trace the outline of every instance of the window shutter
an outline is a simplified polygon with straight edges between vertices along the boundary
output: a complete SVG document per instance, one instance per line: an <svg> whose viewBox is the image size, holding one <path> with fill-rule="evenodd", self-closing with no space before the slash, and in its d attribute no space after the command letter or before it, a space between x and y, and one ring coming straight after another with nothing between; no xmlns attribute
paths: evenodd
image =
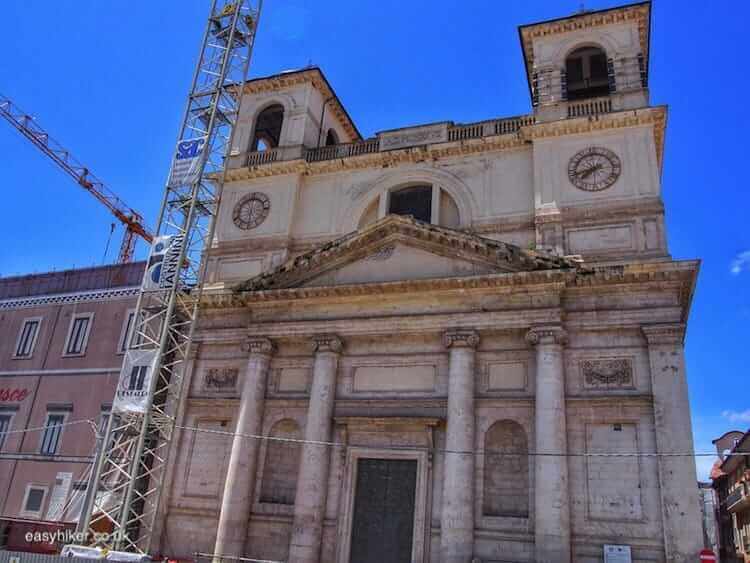
<svg viewBox="0 0 750 563"><path fill-rule="evenodd" d="M642 53L639 53L637 57L638 61L640 76L640 80L642 88L647 88L648 82L647 70L646 70L644 57Z"/></svg>
<svg viewBox="0 0 750 563"><path fill-rule="evenodd" d="M607 62L607 74L609 90L610 93L616 93L616 83L613 59L608 57Z"/></svg>

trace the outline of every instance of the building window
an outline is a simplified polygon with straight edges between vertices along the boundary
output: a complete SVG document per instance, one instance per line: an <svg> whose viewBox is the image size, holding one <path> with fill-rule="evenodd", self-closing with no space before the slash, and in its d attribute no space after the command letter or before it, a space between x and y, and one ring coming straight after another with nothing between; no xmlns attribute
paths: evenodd
<svg viewBox="0 0 750 563"><path fill-rule="evenodd" d="M432 186L426 185L408 187L393 191L389 194L388 209L388 214L410 215L419 220L430 223L432 216L432 194L433 190Z"/></svg>
<svg viewBox="0 0 750 563"><path fill-rule="evenodd" d="M607 57L605 52L598 47L586 46L577 49L570 53L565 62L567 93L568 100L574 100L608 95L610 90L609 83Z"/></svg>
<svg viewBox="0 0 750 563"><path fill-rule="evenodd" d="M12 415L8 414L0 414L0 451L3 450L8 432L10 431L12 419Z"/></svg>
<svg viewBox="0 0 750 563"><path fill-rule="evenodd" d="M47 486L29 484L27 486L20 515L24 517L39 518L41 517L44 502L47 492Z"/></svg>
<svg viewBox="0 0 750 563"><path fill-rule="evenodd" d="M24 319L17 341L14 357L19 358L29 358L32 356L38 335L41 322L41 318Z"/></svg>
<svg viewBox="0 0 750 563"><path fill-rule="evenodd" d="M259 502L291 505L295 502L297 479L301 453L301 442L292 441L268 440L267 445L260 497ZM299 426L292 420L286 419L278 422L272 427L270 435L275 437L299 440L301 436Z"/></svg>
<svg viewBox="0 0 750 563"><path fill-rule="evenodd" d="M65 414L59 413L48 413L40 447L40 453L43 455L55 455L59 448L62 431L65 418Z"/></svg>
<svg viewBox="0 0 750 563"><path fill-rule="evenodd" d="M279 103L268 107L259 114L256 123L253 139L250 147L250 151L262 151L274 148L279 146L284 116L284 108Z"/></svg>
<svg viewBox="0 0 750 563"><path fill-rule="evenodd" d="M513 517L529 517L529 478L528 445L525 431L517 422L506 420L497 422L490 427L485 436L484 476L483 489L483 515L488 516Z"/></svg>
<svg viewBox="0 0 750 563"><path fill-rule="evenodd" d="M130 309L126 314L121 333L118 348L118 353L123 353L127 350L132 339L132 333L134 329L133 325L133 321L135 317L135 311Z"/></svg>
<svg viewBox="0 0 750 563"><path fill-rule="evenodd" d="M148 372L149 366L142 365L140 366L133 366L128 380L128 391L143 391L145 379Z"/></svg>
<svg viewBox="0 0 750 563"><path fill-rule="evenodd" d="M93 319L93 313L73 315L68 333L66 342L64 355L68 355L75 356L84 355Z"/></svg>

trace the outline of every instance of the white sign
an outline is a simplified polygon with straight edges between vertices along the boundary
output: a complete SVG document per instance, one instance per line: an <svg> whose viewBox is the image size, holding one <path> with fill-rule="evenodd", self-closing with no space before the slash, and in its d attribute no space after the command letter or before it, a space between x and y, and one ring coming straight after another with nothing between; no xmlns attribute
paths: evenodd
<svg viewBox="0 0 750 563"><path fill-rule="evenodd" d="M207 141L207 136L193 139L178 141L170 173L168 185L171 188L194 184L199 178L201 158Z"/></svg>
<svg viewBox="0 0 750 563"><path fill-rule="evenodd" d="M144 413L146 409L149 390L154 371L157 350L127 350L125 356L114 398L112 410L120 413L133 412Z"/></svg>
<svg viewBox="0 0 750 563"><path fill-rule="evenodd" d="M437 124L406 128L383 132L378 133L379 143L379 147L381 151L400 149L415 146L446 142L448 141L448 123L441 123Z"/></svg>
<svg viewBox="0 0 750 563"><path fill-rule="evenodd" d="M180 265L180 256L184 239L184 235L166 235L153 238L152 244L147 266L142 285L143 291L165 290L172 289L178 281Z"/></svg>
<svg viewBox="0 0 750 563"><path fill-rule="evenodd" d="M72 482L73 473L69 472L59 472L56 476L55 484L50 495L50 500L46 516L46 520L51 521L57 521L62 519L63 515L63 511Z"/></svg>
<svg viewBox="0 0 750 563"><path fill-rule="evenodd" d="M632 563L631 550L630 546L624 545L604 545L604 563Z"/></svg>

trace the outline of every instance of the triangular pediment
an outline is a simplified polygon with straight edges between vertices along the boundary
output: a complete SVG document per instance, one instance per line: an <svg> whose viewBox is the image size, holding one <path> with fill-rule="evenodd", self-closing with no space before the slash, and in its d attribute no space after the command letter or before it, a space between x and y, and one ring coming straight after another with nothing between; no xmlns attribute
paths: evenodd
<svg viewBox="0 0 750 563"><path fill-rule="evenodd" d="M238 285L236 291L256 291L305 287L321 287L460 277L576 267L573 262L533 251L525 251L516 246L467 233L428 224L409 217L390 215L365 228L322 245L290 260L269 272L250 279Z"/></svg>

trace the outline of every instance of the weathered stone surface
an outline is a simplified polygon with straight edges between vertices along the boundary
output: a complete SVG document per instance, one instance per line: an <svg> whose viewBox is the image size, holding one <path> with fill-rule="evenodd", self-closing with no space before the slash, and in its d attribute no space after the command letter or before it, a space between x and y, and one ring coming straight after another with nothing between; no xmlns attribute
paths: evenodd
<svg viewBox="0 0 750 563"><path fill-rule="evenodd" d="M648 106L646 90L617 90L609 111L593 116L571 114L592 109L586 103L544 99L531 119L510 132L494 131L495 122L444 128L452 137L432 137L418 127L396 132L387 152L367 141L370 152L352 155L353 145L322 147L336 157L308 162L301 158L255 167L230 167L208 265L210 285L204 292L197 337L202 343L196 370L231 368L244 335L272 338L278 348L270 364L270 383L256 403L262 418L251 425L264 435L305 436L302 447L269 443L248 449L242 460L256 459L232 492L250 497L233 518L245 535L244 556L301 563L350 562L358 459L404 459L417 461L412 561L450 563L513 561L561 563L600 561L603 543L632 545L634 561L688 561L699 537L691 458L608 457L585 454L689 452L692 446L681 344L673 325L687 319L698 263L671 260L666 245L660 179L665 110ZM641 5L595 16L588 13L524 30L524 48L543 65L541 83L556 84L565 53L590 40L617 50L616 68L638 52L646 8ZM286 108L280 155L315 146L327 90L315 71L302 71L249 84L238 133L240 145L249 139L256 109L278 102ZM215 498L186 495L204 481L213 492L210 470L189 464L190 456L205 460L183 439L175 456L190 472L176 475L167 511L170 540L188 548L207 545L216 522L226 517ZM621 175L607 188L596 193L576 188L567 174L570 158L593 145L614 152L621 164ZM237 420L244 398L194 383L185 408L188 422ZM392 191L414 186L432 186L429 222L388 214ZM269 216L252 231L236 229L230 211L242 197L258 190L271 202ZM323 127L348 143L358 140L346 116L325 112ZM239 474L217 469L225 497ZM201 515L201 530L185 525L186 514Z"/></svg>

